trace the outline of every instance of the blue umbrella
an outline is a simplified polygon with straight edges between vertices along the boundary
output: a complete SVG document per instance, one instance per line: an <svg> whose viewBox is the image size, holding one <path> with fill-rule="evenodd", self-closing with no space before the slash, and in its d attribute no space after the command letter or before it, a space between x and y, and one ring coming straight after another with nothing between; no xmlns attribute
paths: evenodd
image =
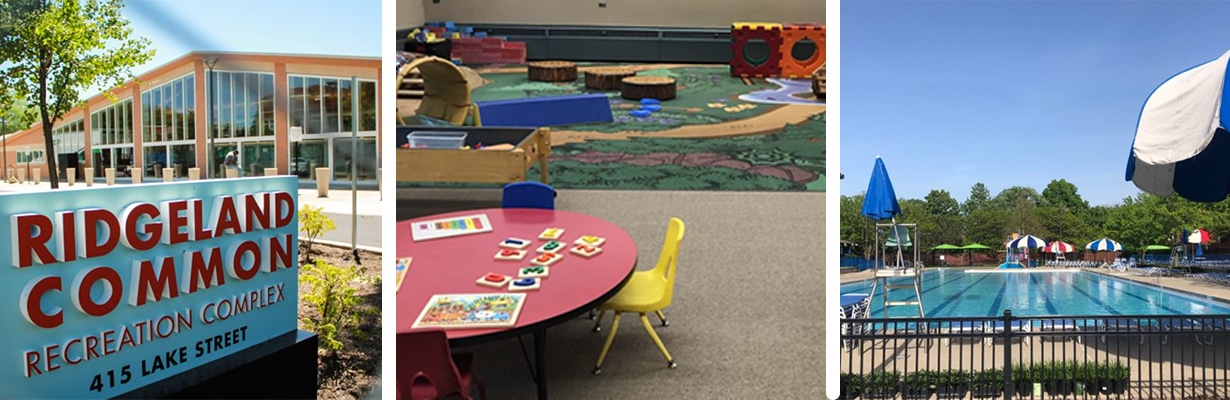
<svg viewBox="0 0 1230 400"><path fill-rule="evenodd" d="M1215 60L1198 65L1181 72L1162 83L1149 97L1142 108L1129 158L1125 177L1146 192L1162 196L1176 193L1189 200L1204 202L1216 202L1225 198L1230 191L1230 138L1230 100L1225 93L1230 87L1229 71L1230 51Z"/></svg>
<svg viewBox="0 0 1230 400"><path fill-rule="evenodd" d="M904 265L904 256L902 252L901 230L897 227L895 217L902 212L886 168L881 158L877 156L862 208L862 214L878 221L888 219L892 219L892 228L889 233L891 242L895 242L897 265ZM909 240L907 232L905 240Z"/></svg>
<svg viewBox="0 0 1230 400"><path fill-rule="evenodd" d="M892 183L882 159L877 156L862 208L862 214L876 220L894 219L901 211Z"/></svg>

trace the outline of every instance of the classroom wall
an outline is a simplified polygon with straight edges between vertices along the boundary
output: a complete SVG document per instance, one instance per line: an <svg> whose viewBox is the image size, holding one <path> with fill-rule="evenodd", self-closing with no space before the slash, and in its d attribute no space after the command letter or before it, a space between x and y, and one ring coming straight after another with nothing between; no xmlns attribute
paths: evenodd
<svg viewBox="0 0 1230 400"><path fill-rule="evenodd" d="M423 5L423 0L397 0L396 15L397 20L396 25L398 30L406 29L423 25L425 21Z"/></svg>
<svg viewBox="0 0 1230 400"><path fill-rule="evenodd" d="M438 4L430 0L399 0L399 27L403 27L401 5L406 4L408 16L419 11L426 21L455 21L459 23L488 23L566 25L600 25L678 27L729 27L732 22L799 22L826 23L824 1L820 0L439 0ZM599 8L599 2L606 2L606 8ZM420 3L421 11L410 3Z"/></svg>

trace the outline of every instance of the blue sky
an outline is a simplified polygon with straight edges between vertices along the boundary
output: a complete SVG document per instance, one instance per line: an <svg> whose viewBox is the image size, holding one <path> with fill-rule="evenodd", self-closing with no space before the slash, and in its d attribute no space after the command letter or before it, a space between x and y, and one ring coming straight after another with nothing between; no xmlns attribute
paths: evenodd
<svg viewBox="0 0 1230 400"><path fill-rule="evenodd" d="M130 21L135 34L149 39L156 52L153 60L133 70L137 75L194 51L221 51L362 56L382 57L381 0L174 0L126 0L124 14ZM99 90L86 91L93 94Z"/></svg>
<svg viewBox="0 0 1230 400"><path fill-rule="evenodd" d="M1010 186L1031 186L1040 192L1051 180L1063 178L1077 185L1080 194L1093 205L1111 205L1140 191L1123 177L1140 109L1148 95L1167 78L1190 67L1216 58L1230 49L1230 2L1050 1L843 1L841 5L840 112L842 195L865 193L876 155L883 157L899 198L921 198L933 189L945 189L962 202L975 182L984 182L993 195Z"/></svg>

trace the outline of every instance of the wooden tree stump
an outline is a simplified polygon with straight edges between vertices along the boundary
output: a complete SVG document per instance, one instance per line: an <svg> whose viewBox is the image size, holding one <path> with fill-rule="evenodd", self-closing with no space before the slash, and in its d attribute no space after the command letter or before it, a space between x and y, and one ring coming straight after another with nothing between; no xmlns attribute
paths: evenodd
<svg viewBox="0 0 1230 400"><path fill-rule="evenodd" d="M825 100L826 88L826 62L812 75L812 90L818 99Z"/></svg>
<svg viewBox="0 0 1230 400"><path fill-rule="evenodd" d="M645 98L651 98L659 100L668 100L676 97L676 82L673 78L657 76L633 76L622 79L621 94L621 98L632 100L639 100Z"/></svg>
<svg viewBox="0 0 1230 400"><path fill-rule="evenodd" d="M628 68L616 67L603 67L590 69L585 72L585 87L589 89L604 90L617 90L621 89L623 79L628 77L635 76L636 72Z"/></svg>
<svg viewBox="0 0 1230 400"><path fill-rule="evenodd" d="M560 82L575 81L577 78L577 69L575 63L566 61L541 61L539 62L533 62L528 64L528 77L530 81Z"/></svg>

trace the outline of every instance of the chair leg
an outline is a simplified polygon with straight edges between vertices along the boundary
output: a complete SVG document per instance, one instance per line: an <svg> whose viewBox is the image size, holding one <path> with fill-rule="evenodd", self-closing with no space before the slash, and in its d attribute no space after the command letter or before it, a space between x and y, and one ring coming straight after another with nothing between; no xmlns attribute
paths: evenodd
<svg viewBox="0 0 1230 400"><path fill-rule="evenodd" d="M615 312L614 318L612 323L611 328L593 372L596 376L601 373L601 367L606 357L615 337L621 317L621 313Z"/></svg>
<svg viewBox="0 0 1230 400"><path fill-rule="evenodd" d="M676 368L677 365L669 353L661 340L654 330L646 314L642 313L640 315L640 319L644 327L651 337L652 339L668 362L669 368Z"/></svg>
<svg viewBox="0 0 1230 400"><path fill-rule="evenodd" d="M603 318L607 310L603 310L598 313L596 318L595 319L595 324L592 330L594 332L600 332L601 328L600 326L602 318ZM618 317L619 313L616 313L617 318Z"/></svg>
<svg viewBox="0 0 1230 400"><path fill-rule="evenodd" d="M474 383L477 387L479 395L482 400L487 400L487 397L485 393L485 387L483 383L477 376L473 376L472 379Z"/></svg>
<svg viewBox="0 0 1230 400"><path fill-rule="evenodd" d="M665 317L662 311L658 310L659 311L655 311L656 314L660 320L663 327L669 326L669 322Z"/></svg>
<svg viewBox="0 0 1230 400"><path fill-rule="evenodd" d="M593 320L596 319L597 314L595 309L590 309L588 315L589 319Z"/></svg>

